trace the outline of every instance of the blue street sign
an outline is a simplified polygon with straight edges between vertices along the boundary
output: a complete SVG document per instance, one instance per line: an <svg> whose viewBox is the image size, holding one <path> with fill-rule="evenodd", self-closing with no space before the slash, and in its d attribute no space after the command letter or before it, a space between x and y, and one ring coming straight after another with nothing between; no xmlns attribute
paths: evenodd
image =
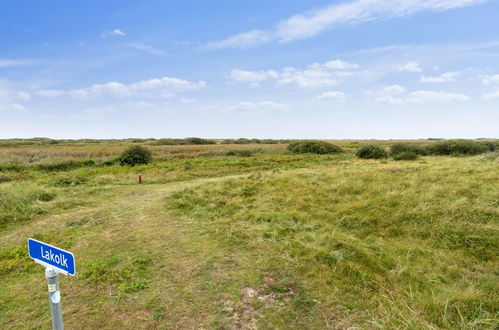
<svg viewBox="0 0 499 330"><path fill-rule="evenodd" d="M36 262L46 267L52 267L64 274L70 275L74 276L76 271L75 266L75 261L74 256L72 253L58 248L31 238L28 238L28 244L29 256Z"/></svg>

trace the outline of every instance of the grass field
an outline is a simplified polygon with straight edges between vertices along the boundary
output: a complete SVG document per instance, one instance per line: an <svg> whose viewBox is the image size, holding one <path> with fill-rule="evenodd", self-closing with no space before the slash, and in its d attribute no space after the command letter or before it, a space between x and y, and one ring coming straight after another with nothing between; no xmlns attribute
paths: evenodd
<svg viewBox="0 0 499 330"><path fill-rule="evenodd" d="M497 329L499 325L499 159L496 152L468 157L421 157L415 161L359 160L353 154L362 141L336 141L346 151L336 155L289 154L281 144L155 146L143 141L153 152L154 161L148 165L129 167L107 162L119 155L131 141L43 143L38 145L8 141L0 145L0 329L34 329L51 327L43 268L27 257L26 238L32 237L72 251L76 255L77 274L74 278L61 276L64 318L67 329L277 328L282 329ZM137 184L137 173L142 173L144 184ZM374 141L385 146L394 141ZM428 141L409 141L418 145Z"/></svg>

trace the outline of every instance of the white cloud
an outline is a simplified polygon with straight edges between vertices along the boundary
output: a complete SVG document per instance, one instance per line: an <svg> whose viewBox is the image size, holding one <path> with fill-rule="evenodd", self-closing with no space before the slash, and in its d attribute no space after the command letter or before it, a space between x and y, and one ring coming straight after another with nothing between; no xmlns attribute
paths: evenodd
<svg viewBox="0 0 499 330"><path fill-rule="evenodd" d="M131 102L126 102L125 105L127 108L138 109L146 109L153 108L156 104L148 102L142 101L129 101Z"/></svg>
<svg viewBox="0 0 499 330"><path fill-rule="evenodd" d="M499 99L499 88L497 91L492 93L486 94L483 95L483 98L488 101L490 100Z"/></svg>
<svg viewBox="0 0 499 330"><path fill-rule="evenodd" d="M141 43L126 43L125 46L133 48L137 50L143 51L149 53L153 55L161 56L167 54L163 50L156 48L152 46Z"/></svg>
<svg viewBox="0 0 499 330"><path fill-rule="evenodd" d="M494 74L496 75L482 76L482 81L484 85L499 84L499 74Z"/></svg>
<svg viewBox="0 0 499 330"><path fill-rule="evenodd" d="M0 68L5 67L19 66L30 65L40 63L40 61L38 60L30 60L10 59L0 59Z"/></svg>
<svg viewBox="0 0 499 330"><path fill-rule="evenodd" d="M423 70L418 62L410 62L398 67L399 72L400 71L411 72L423 72Z"/></svg>
<svg viewBox="0 0 499 330"><path fill-rule="evenodd" d="M273 70L261 71L249 71L237 69L233 69L229 74L229 78L234 81L239 82L258 82L273 78L279 78L279 73Z"/></svg>
<svg viewBox="0 0 499 330"><path fill-rule="evenodd" d="M410 93L404 96L399 97L389 96L380 96L375 98L376 102L392 104L397 105L418 104L437 103L446 103L465 102L470 100L469 96L463 94L443 92L432 91L419 90Z"/></svg>
<svg viewBox="0 0 499 330"><path fill-rule="evenodd" d="M239 48L248 48L255 47L269 42L273 39L267 32L256 30L238 34L227 38L221 41L210 42L203 48L212 49L230 48L234 47Z"/></svg>
<svg viewBox="0 0 499 330"><path fill-rule="evenodd" d="M117 110L112 106L103 106L101 107L97 107L93 108L85 109L77 113L73 113L68 115L69 118L77 120L101 120L105 118L107 113L115 112Z"/></svg>
<svg viewBox="0 0 499 330"><path fill-rule="evenodd" d="M285 85L298 87L303 88L311 88L328 87L333 86L338 84L338 81L335 79L333 74L327 70L324 70L324 68L320 67L309 66L306 70L297 70L291 67L283 69L277 82L278 86L285 86Z"/></svg>
<svg viewBox="0 0 499 330"><path fill-rule="evenodd" d="M335 60L324 63L315 63L308 65L306 69L301 70L291 67L284 68L280 71L273 70L261 71L249 71L237 69L233 70L229 73L229 79L235 82L244 82L251 83L251 88L260 87L260 84L254 84L269 80L275 80L278 86L289 86L303 88L311 88L328 87L336 85L340 79L354 75L354 72L343 70L358 68L358 65L340 60Z"/></svg>
<svg viewBox="0 0 499 330"><path fill-rule="evenodd" d="M49 98L54 98L62 96L65 94L65 91L61 90L39 90L34 93L37 96Z"/></svg>
<svg viewBox="0 0 499 330"><path fill-rule="evenodd" d="M457 77L461 76L461 72L446 72L439 76L429 77L423 76L420 78L420 82L427 83L438 83L451 82L455 81Z"/></svg>
<svg viewBox="0 0 499 330"><path fill-rule="evenodd" d="M0 90L0 103L7 103L20 101L27 102L25 101L30 101L32 97L30 93L23 91L18 91L14 92L10 91Z"/></svg>
<svg viewBox="0 0 499 330"><path fill-rule="evenodd" d="M235 105L229 107L230 110L256 111L267 111L272 110L287 111L291 111L292 107L286 104L268 101L261 101L259 102L241 102Z"/></svg>
<svg viewBox="0 0 499 330"><path fill-rule="evenodd" d="M376 90L372 90L367 92L368 95L381 96L391 96L400 94L405 92L405 88L401 86L397 85L392 85L388 86L385 86L380 88Z"/></svg>
<svg viewBox="0 0 499 330"><path fill-rule="evenodd" d="M116 82L111 82L103 84L96 84L88 87L77 89L73 89L65 91L57 90L41 90L36 92L36 95L44 97L57 97L65 95L79 99L89 99L106 96L110 96L119 98L142 97L160 98L165 97L173 97L177 92L196 91L206 87L205 81L193 82L176 78L166 77L141 81L128 85Z"/></svg>
<svg viewBox="0 0 499 330"><path fill-rule="evenodd" d="M101 35L101 37L105 38L109 37L120 36L126 36L126 33L119 29L113 29L115 30L108 31L104 31Z"/></svg>
<svg viewBox="0 0 499 330"><path fill-rule="evenodd" d="M23 105L18 103L9 103L7 104L0 104L0 112L4 111L5 112L13 112L23 113L27 113L31 112Z"/></svg>
<svg viewBox="0 0 499 330"><path fill-rule="evenodd" d="M330 92L326 92L319 95L316 97L320 100L342 100L346 98L346 94L340 91L328 91Z"/></svg>
<svg viewBox="0 0 499 330"><path fill-rule="evenodd" d="M359 67L357 64L350 63L340 60L333 60L335 61L330 61L325 63L324 66L328 68L328 69L339 70L344 70L355 69Z"/></svg>
<svg viewBox="0 0 499 330"><path fill-rule="evenodd" d="M208 48L220 48L235 47L242 48L253 47L273 42L286 42L313 37L331 29L351 24L359 24L365 22L391 18L408 16L423 11L444 11L486 2L491 0L427 0L423 1L413 0L352 0L352 1L335 4L315 10L293 16L279 22L273 30L269 31L254 30L229 37L221 41L212 42L207 45Z"/></svg>

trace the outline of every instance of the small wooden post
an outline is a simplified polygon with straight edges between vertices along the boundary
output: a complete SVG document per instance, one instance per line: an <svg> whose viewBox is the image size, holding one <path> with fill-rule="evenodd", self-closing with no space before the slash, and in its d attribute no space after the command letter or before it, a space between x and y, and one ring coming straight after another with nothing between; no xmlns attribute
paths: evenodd
<svg viewBox="0 0 499 330"><path fill-rule="evenodd" d="M141 174L138 174L138 183L141 184L142 183L142 179Z"/></svg>

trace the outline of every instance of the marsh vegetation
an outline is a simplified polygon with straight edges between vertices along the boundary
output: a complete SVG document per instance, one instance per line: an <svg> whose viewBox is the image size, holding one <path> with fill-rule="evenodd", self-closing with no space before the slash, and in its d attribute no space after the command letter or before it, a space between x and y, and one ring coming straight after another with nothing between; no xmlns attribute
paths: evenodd
<svg viewBox="0 0 499 330"><path fill-rule="evenodd" d="M321 152L329 147L324 144L296 153L283 143L226 143L167 145L156 140L62 141L40 139L1 141L0 154L0 305L0 324L6 328L46 328L50 323L43 270L27 258L26 237L33 237L70 250L76 255L78 273L75 278L62 278L64 314L67 328L245 328L374 328L493 329L498 327L499 167L496 141L328 141L340 150L333 153ZM119 161L127 148L140 145L152 153L148 163L131 166ZM360 159L355 155L366 145L377 146L363 148L383 152L381 159ZM143 174L143 184L137 184L137 173Z"/></svg>

